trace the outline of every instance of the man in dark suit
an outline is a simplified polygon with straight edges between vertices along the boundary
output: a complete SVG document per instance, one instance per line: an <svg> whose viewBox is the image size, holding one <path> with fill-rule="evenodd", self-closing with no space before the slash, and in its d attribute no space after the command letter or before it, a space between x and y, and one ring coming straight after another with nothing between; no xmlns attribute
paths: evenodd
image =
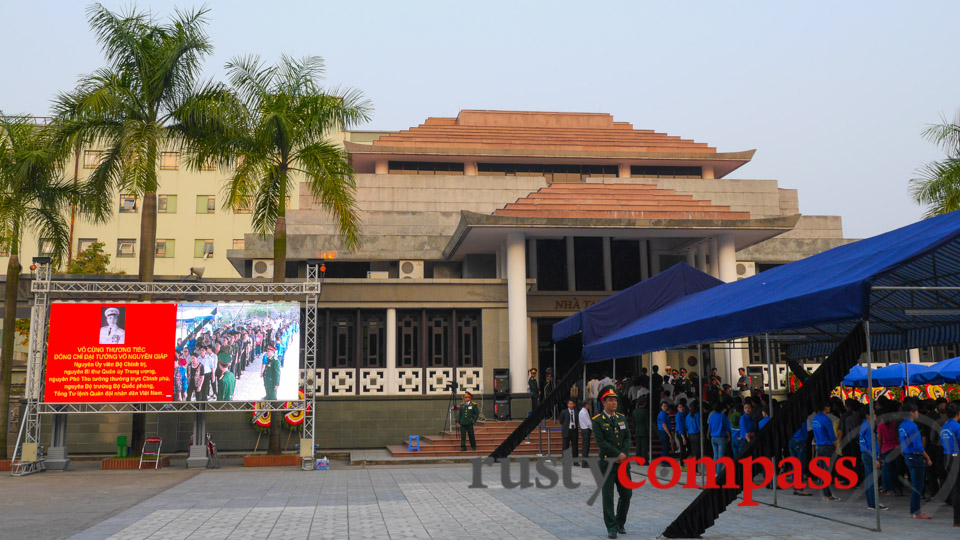
<svg viewBox="0 0 960 540"><path fill-rule="evenodd" d="M579 436L577 428L579 424L576 406L576 402L573 398L569 398L567 404L567 408L560 413L560 423L562 430L562 451L565 452L572 444L572 455L575 460L579 457L578 448L578 438Z"/></svg>

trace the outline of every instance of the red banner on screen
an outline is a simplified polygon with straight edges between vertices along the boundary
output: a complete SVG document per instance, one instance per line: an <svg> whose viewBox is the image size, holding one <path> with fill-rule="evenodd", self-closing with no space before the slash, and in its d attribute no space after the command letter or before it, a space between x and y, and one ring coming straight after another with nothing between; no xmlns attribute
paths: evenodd
<svg viewBox="0 0 960 540"><path fill-rule="evenodd" d="M160 402L173 400L173 370L177 305L173 304L121 304L53 303L51 307L44 398L46 402L78 403L125 402Z"/></svg>

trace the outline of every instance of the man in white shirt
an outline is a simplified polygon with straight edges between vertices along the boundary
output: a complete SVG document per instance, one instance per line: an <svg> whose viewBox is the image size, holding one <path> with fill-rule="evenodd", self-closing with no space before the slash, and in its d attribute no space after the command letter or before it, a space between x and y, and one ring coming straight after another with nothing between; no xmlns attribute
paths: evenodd
<svg viewBox="0 0 960 540"><path fill-rule="evenodd" d="M582 447L582 458L585 458L581 465L584 469L590 467L585 459L589 457L591 443L592 429L592 421L590 412L591 408L591 403L587 401L580 410L578 417L579 423L581 429Z"/></svg>

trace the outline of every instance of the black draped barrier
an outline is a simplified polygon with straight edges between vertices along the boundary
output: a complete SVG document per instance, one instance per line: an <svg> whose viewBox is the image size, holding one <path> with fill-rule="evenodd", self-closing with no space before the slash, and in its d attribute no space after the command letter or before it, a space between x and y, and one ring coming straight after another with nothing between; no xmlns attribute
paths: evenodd
<svg viewBox="0 0 960 540"><path fill-rule="evenodd" d="M810 413L818 411L827 403L830 393L859 361L867 346L864 325L860 321L812 376L808 378L798 392L794 393L758 435L754 442L743 449L737 459L765 457L771 458L785 446L793 435L805 422ZM667 538L697 538L711 526L728 505L736 500L744 484L743 469L737 465L734 469L737 488L706 488L661 534ZM724 485L718 477L717 484Z"/></svg>
<svg viewBox="0 0 960 540"><path fill-rule="evenodd" d="M510 455L514 449L524 441L542 421L550 416L551 411L561 405L565 406L571 386L582 377L584 366L582 359L570 368L563 378L558 380L554 386L554 391L545 397L536 409L532 411L528 417L488 456L496 459L504 458Z"/></svg>

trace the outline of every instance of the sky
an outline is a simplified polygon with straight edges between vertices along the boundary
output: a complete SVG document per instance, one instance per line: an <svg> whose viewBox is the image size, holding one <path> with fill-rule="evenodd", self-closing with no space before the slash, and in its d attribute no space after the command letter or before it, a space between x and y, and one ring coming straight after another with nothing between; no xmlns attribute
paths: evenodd
<svg viewBox="0 0 960 540"><path fill-rule="evenodd" d="M215 50L205 63L205 77L224 80L224 64L233 57L255 54L272 63L283 55L320 55L327 61L326 84L358 88L374 105L373 120L357 129L398 130L417 125L430 116L456 116L460 109L528 110L609 113L639 129L652 129L710 144L723 153L757 148L756 158L727 178L778 180L781 188L798 188L803 215L842 215L846 238L869 237L918 220L923 210L908 197L908 181L923 163L943 158L943 151L921 137L924 126L954 118L960 108L960 71L956 54L956 21L960 20L960 2L805 1L801 2L516 2L415 2L244 1L174 2L141 0L135 5L165 19L176 8L210 7L208 30ZM86 21L86 2L2 2L0 43L4 69L0 78L0 111L48 116L53 97L76 86L77 78L106 64ZM130 9L131 1L104 1L113 10Z"/></svg>

